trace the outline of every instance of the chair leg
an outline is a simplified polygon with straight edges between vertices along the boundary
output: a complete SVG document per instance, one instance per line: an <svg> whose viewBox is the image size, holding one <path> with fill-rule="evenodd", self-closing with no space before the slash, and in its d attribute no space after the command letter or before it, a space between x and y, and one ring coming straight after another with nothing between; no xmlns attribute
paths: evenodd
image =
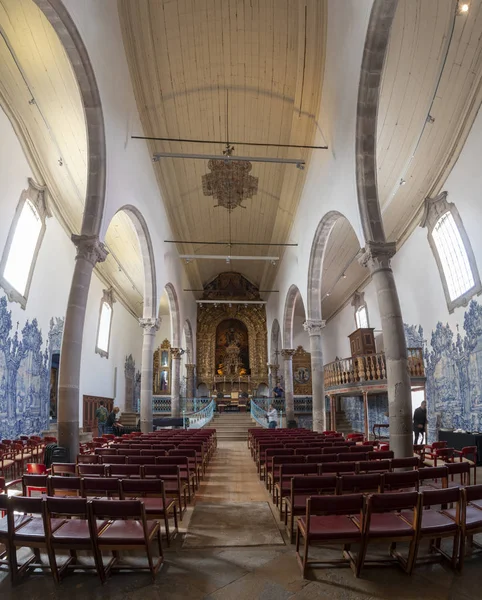
<svg viewBox="0 0 482 600"><path fill-rule="evenodd" d="M166 539L168 548L170 545L170 538L169 523L168 514L166 510L164 510L164 521L166 533Z"/></svg>

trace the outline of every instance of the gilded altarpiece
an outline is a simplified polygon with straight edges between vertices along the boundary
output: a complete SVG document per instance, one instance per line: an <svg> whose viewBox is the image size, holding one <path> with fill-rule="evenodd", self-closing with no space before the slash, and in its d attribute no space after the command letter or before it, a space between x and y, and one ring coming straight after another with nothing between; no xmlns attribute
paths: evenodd
<svg viewBox="0 0 482 600"><path fill-rule="evenodd" d="M268 380L267 359L267 336L266 313L264 304L213 304L209 303L198 306L197 327L197 354L198 384L205 383L210 390L227 391L239 390L252 392L262 383L266 384ZM255 286L238 273L222 273L204 288L203 300L220 300L253 301L260 300L259 292Z"/></svg>
<svg viewBox="0 0 482 600"><path fill-rule="evenodd" d="M169 340L165 339L157 349L155 350L153 358L153 395L169 395L171 392L171 346Z"/></svg>
<svg viewBox="0 0 482 600"><path fill-rule="evenodd" d="M304 350L302 346L298 346L293 356L292 362L293 366L293 373L294 395L312 395L311 354Z"/></svg>

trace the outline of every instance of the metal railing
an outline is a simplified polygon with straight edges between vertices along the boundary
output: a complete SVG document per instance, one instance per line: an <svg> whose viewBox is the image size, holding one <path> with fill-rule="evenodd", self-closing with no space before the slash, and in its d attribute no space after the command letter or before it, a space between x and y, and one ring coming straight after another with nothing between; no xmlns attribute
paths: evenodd
<svg viewBox="0 0 482 600"><path fill-rule="evenodd" d="M187 421L187 429L198 429L203 427L211 421L213 417L215 404L212 399L209 404L200 410L194 413L188 415L185 410L183 410L183 415L184 424L185 426Z"/></svg>
<svg viewBox="0 0 482 600"><path fill-rule="evenodd" d="M194 413L206 406L211 402L211 398L206 397L198 398L192 398L180 397L180 403L181 411L185 411L187 413ZM171 414L171 396L152 396L152 403L153 413L160 414ZM134 405L134 412L140 413L140 399L137 399Z"/></svg>
<svg viewBox="0 0 482 600"><path fill-rule="evenodd" d="M271 404L270 399L266 398L252 398L250 402L250 408L251 416L261 427L268 428L267 412L270 404ZM283 410L279 409L275 406L277 408L279 421L277 425L278 429L283 427Z"/></svg>
<svg viewBox="0 0 482 600"><path fill-rule="evenodd" d="M386 361L385 352L374 354L370 354L336 360L324 366L324 374L325 388L339 387L344 385L377 381L386 381ZM425 377L424 363L423 358L423 352L421 348L408 348L408 365L410 378Z"/></svg>

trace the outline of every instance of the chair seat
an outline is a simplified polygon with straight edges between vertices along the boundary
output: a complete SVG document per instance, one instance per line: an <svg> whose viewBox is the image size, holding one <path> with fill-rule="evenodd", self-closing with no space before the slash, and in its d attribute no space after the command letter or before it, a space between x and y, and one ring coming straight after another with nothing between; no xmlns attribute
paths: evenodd
<svg viewBox="0 0 482 600"><path fill-rule="evenodd" d="M398 515L394 513L379 513L375 514L372 514L370 523L369 536L376 537L395 537L413 534L413 530L412 527Z"/></svg>
<svg viewBox="0 0 482 600"><path fill-rule="evenodd" d="M466 511L466 529L468 530L480 527L482 527L482 514L481 510L473 506L468 505ZM456 509L455 508L451 509L447 509L443 511L443 514L449 517L454 521L456 520Z"/></svg>
<svg viewBox="0 0 482 600"><path fill-rule="evenodd" d="M56 530L52 536L53 541L56 543L88 543L91 539L88 522L86 519L68 519ZM96 522L97 530L99 531L108 524L108 521L102 520L97 520Z"/></svg>
<svg viewBox="0 0 482 600"><path fill-rule="evenodd" d="M307 499L314 495L316 495L316 491L304 494L298 494L294 496L294 502L293 507L295 511L306 510L306 503ZM285 500L288 505L291 506L291 497L286 495Z"/></svg>
<svg viewBox="0 0 482 600"><path fill-rule="evenodd" d="M145 540L143 526L140 521L130 520L116 520L110 524L107 528L102 531L99 537L99 545L144 545ZM147 526L148 537L150 538L158 525L157 521L148 521Z"/></svg>
<svg viewBox="0 0 482 600"><path fill-rule="evenodd" d="M481 510L482 510L482 500L476 500L472 502L470 502L470 506L473 506Z"/></svg>
<svg viewBox="0 0 482 600"><path fill-rule="evenodd" d="M19 528L15 533L15 540L21 542L35 542L42 541L45 537L45 533L43 519L38 517L32 517L27 523ZM52 531L56 531L66 520L62 518L55 518L51 520Z"/></svg>
<svg viewBox="0 0 482 600"><path fill-rule="evenodd" d="M421 530L422 534L440 533L440 534L458 530L454 520L446 515L442 512L437 510L427 509L429 510L423 510L422 517ZM414 513L411 511L402 511L401 515L410 523L413 523L413 517Z"/></svg>
<svg viewBox="0 0 482 600"><path fill-rule="evenodd" d="M3 467L6 468L10 467L11 466L14 464L14 461L10 459L6 459L4 460L3 461Z"/></svg>
<svg viewBox="0 0 482 600"><path fill-rule="evenodd" d="M27 523L32 517L25 515L20 514L18 515L14 515L14 524L15 530ZM7 516L0 519L0 537L5 537L8 532L8 525Z"/></svg>
<svg viewBox="0 0 482 600"><path fill-rule="evenodd" d="M178 492L179 488L177 479L177 477L175 481L171 481L168 479L164 479L164 487L166 492ZM181 487L182 489L182 485L181 483Z"/></svg>
<svg viewBox="0 0 482 600"><path fill-rule="evenodd" d="M310 523L309 539L312 541L320 540L339 539L352 538L361 537L361 533L359 528L348 515L331 515L327 516L310 516ZM306 519L303 517L298 520L298 526L306 536Z"/></svg>
<svg viewBox="0 0 482 600"><path fill-rule="evenodd" d="M161 513L175 505L175 501L172 499L166 500L165 506L162 497L150 497L146 498L137 498L143 502L147 514L154 514Z"/></svg>

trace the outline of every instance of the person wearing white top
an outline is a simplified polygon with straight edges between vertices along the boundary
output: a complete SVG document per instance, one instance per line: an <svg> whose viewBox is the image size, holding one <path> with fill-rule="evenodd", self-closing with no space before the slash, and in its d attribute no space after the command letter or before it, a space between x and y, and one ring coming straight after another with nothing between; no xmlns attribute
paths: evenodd
<svg viewBox="0 0 482 600"><path fill-rule="evenodd" d="M268 426L270 428L276 428L277 426L278 418L278 414L276 408L271 404L269 407L269 411L267 412Z"/></svg>

